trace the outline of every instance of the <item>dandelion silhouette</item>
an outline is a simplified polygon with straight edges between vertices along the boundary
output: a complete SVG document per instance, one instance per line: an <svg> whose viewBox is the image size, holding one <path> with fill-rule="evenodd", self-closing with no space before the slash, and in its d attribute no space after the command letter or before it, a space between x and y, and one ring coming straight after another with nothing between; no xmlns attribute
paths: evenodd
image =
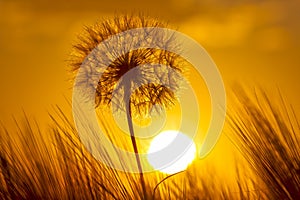
<svg viewBox="0 0 300 200"><path fill-rule="evenodd" d="M117 38L117 43L103 51L96 49L97 46L108 38L120 33L131 29L149 27L166 27L166 25L155 20L140 16L122 16L96 25L92 27L86 27L86 35L80 37L80 43L74 46L76 51L76 59L72 62L73 69L76 73L83 64L87 56L93 51L95 53L90 64L86 69L84 75L81 79L81 83L91 87L90 89L96 91L95 100L96 108L100 109L108 106L115 105L113 112L125 111L131 138L132 145L135 153L142 187L146 196L146 190L142 167L133 127L133 118L143 118L147 117L154 112L158 113L165 108L169 108L173 105L176 98L175 92L178 91L180 83L180 75L184 72L182 63L183 59L178 55L163 49L176 49L180 48L173 37L167 37L158 31L155 37L148 37L149 33L146 29L143 33L144 41L157 44L162 46L158 49L148 48L132 49L132 41L138 39L132 34L126 35L122 38ZM100 78L92 75L90 68L96 68L100 70L104 70ZM123 54L113 59L121 47ZM104 66L108 59L112 63L108 66ZM96 88L91 85L97 81ZM162 80L167 86L160 84ZM161 65L168 66L168 68L160 67ZM143 41L136 41L142 43ZM146 66L147 64L152 66Z"/></svg>

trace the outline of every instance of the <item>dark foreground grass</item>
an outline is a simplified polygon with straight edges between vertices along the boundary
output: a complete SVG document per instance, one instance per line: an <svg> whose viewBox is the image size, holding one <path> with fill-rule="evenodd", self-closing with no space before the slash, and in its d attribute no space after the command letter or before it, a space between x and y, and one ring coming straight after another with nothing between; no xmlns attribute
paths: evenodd
<svg viewBox="0 0 300 200"><path fill-rule="evenodd" d="M261 90L257 91L253 97L248 96L242 88L236 89L237 106L229 112L229 119L238 146L260 181L256 183L258 188L264 194L266 199L300 199L300 127L293 109L287 105L280 94L272 98L267 96L265 92Z"/></svg>
<svg viewBox="0 0 300 200"><path fill-rule="evenodd" d="M270 100L264 92L258 97L260 104L254 98L250 98L243 90L239 90L236 94L239 104L229 111L229 123L233 131L232 136L242 154L248 162L254 176L247 179L241 172L246 166L237 165L236 170L238 175L234 184L229 184L224 180L220 180L214 169L208 169L202 170L194 168L170 177L158 184L164 177L158 174L145 174L147 193L145 197L137 174L132 174L117 171L99 163L89 154L81 144L72 122L57 108L59 115L52 115L53 125L46 131L40 130L37 122L24 117L24 121L15 122L16 127L15 131L8 130L5 126L1 124L0 143L0 199L300 199L300 143L299 126L293 112L289 111L283 102L279 104ZM108 160L109 155L105 155Z"/></svg>

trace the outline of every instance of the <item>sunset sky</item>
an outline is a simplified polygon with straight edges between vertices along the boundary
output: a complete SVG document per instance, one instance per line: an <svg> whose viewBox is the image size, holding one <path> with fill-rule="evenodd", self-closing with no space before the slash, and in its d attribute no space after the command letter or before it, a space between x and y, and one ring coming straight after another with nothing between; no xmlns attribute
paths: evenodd
<svg viewBox="0 0 300 200"><path fill-rule="evenodd" d="M187 1L171 0L161 1L155 0L143 2L136 0L86 1L76 0L72 1L44 0L40 1L36 0L27 1L15 0L0 0L0 92L1 96L0 113L0 120L5 122L13 115L17 117L22 116L23 110L29 115L44 123L48 121L47 112L56 104L64 108L71 97L72 91L68 64L68 60L77 36L83 29L83 25L91 25L105 18L113 17L115 13L141 12L168 22L171 26L195 39L207 50L217 65L223 77L227 91L234 82L244 83L251 86L258 84L271 90L278 87L299 114L300 110L300 86L299 82L300 74L300 1L295 0L285 1L276 0L272 1L257 1L185 0Z"/></svg>

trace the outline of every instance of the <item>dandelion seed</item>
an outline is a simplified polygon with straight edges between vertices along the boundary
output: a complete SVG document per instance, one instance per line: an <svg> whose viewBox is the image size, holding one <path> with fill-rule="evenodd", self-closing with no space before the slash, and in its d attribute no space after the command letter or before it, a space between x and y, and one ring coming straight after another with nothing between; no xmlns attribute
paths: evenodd
<svg viewBox="0 0 300 200"><path fill-rule="evenodd" d="M148 29L143 29L142 35L137 36L132 33L125 34L116 38L117 42L108 47L104 50L97 49L97 46L108 38L131 29L150 27L166 27L166 25L155 20L144 17L140 15L136 17L132 16L123 16L86 28L86 35L80 38L81 42L75 46L77 56L72 65L75 72L83 65L89 54L93 51L93 57L89 61L89 65L85 67L85 73L80 79L83 84L92 91L96 91L95 100L96 108L100 109L108 106L117 105L112 112L126 111L128 125L139 171L144 194L146 194L142 168L138 153L138 149L133 128L132 118L143 118L148 117L150 113L159 113L163 109L168 108L173 105L176 98L176 91L178 91L180 84L180 77L183 72L183 60L179 55L163 49L176 49L180 48L174 37L166 36L161 32L154 33L155 37L149 37L150 33ZM160 48L135 48L134 44L146 43L155 43ZM98 70L103 72L101 77L93 76L91 68ZM121 47L122 55L117 54ZM94 82L98 86L94 89ZM111 62L109 66L104 65ZM147 64L152 66L147 68ZM169 66L167 68L160 66ZM167 83L167 86L161 83ZM139 40L142 36L143 40Z"/></svg>

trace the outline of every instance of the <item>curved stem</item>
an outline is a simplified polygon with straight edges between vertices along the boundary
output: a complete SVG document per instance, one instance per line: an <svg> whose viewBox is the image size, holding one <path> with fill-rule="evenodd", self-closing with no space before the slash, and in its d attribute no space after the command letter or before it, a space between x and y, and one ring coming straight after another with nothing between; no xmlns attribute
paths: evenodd
<svg viewBox="0 0 300 200"><path fill-rule="evenodd" d="M187 171L185 170L181 171L180 171L173 174L169 175L163 179L157 184L156 185L153 190L152 194L152 198L154 199L156 190L160 184L167 180L169 178L174 176L178 174Z"/></svg>

